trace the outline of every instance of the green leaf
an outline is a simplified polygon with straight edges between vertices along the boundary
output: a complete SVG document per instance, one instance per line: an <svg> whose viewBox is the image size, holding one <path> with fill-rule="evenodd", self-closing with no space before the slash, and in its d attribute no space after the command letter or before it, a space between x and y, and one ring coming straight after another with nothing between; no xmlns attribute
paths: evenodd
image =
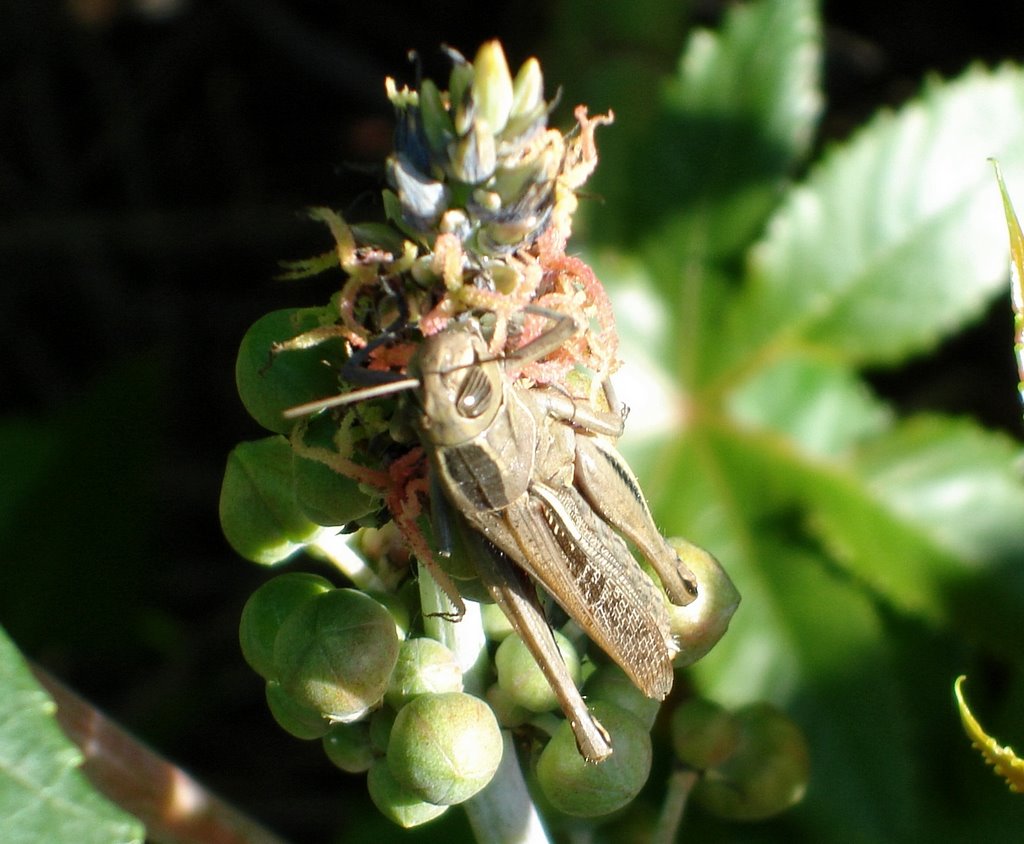
<svg viewBox="0 0 1024 844"><path fill-rule="evenodd" d="M651 84L615 104L657 101L657 111L644 123L610 131L601 145L605 163L595 176L594 189L618 210L616 215L600 215L594 233L595 240L643 241L661 285L667 292L677 289L683 259L726 260L734 257L753 239L777 201L784 179L809 148L821 103L819 84L820 41L814 0L762 0L730 7L718 32L700 29L691 33L676 76L662 89L659 100L652 97ZM601 223L614 223L620 230L600 229ZM637 118L626 110L621 122Z"/></svg>
<svg viewBox="0 0 1024 844"><path fill-rule="evenodd" d="M733 418L741 424L775 431L789 438L808 454L817 457L836 456L869 436L883 431L891 422L893 412L869 392L865 384L847 368L825 360L801 358L787 358L770 365L728 397L728 408Z"/></svg>
<svg viewBox="0 0 1024 844"><path fill-rule="evenodd" d="M734 316L729 345L735 360L774 357L794 347L822 347L856 365L892 363L927 348L977 314L990 297L1005 284L1005 234L987 156L998 155L1008 173L1021 174L1024 163L1024 73L1010 65L992 72L974 67L953 83L931 81L920 98L894 114L881 114L848 143L834 149L801 188L792 192L771 222L766 238L754 249L751 267L752 284Z"/></svg>
<svg viewBox="0 0 1024 844"><path fill-rule="evenodd" d="M0 735L0 839L7 844L93 844L112 844L144 841L144 831L140 823L109 802L95 790L80 771L82 753L61 733L54 720L55 704L46 692L39 687L14 645L0 629Z"/></svg>

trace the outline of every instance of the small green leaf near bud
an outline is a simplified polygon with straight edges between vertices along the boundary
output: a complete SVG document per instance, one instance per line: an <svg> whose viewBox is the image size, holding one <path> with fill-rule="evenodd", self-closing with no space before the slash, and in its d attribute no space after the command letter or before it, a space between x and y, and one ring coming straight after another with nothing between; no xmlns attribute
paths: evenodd
<svg viewBox="0 0 1024 844"><path fill-rule="evenodd" d="M669 543L692 571L700 585L699 594L694 601L683 607L666 602L669 611L671 631L676 637L680 650L674 660L675 667L685 667L692 664L707 654L725 633L740 601L740 596L728 575L712 554L682 538L669 538Z"/></svg>
<svg viewBox="0 0 1024 844"><path fill-rule="evenodd" d="M555 808L566 814L578 817L595 817L618 810L633 800L644 785L650 773L652 754L650 735L642 723L630 713L612 704L597 701L590 709L610 735L614 752L600 764L588 763L579 754L570 725L566 720L562 722L541 754L537 766L537 780L545 796Z"/></svg>
<svg viewBox="0 0 1024 844"><path fill-rule="evenodd" d="M325 735L330 726L318 711L302 704L287 694L277 681L267 681L265 688L266 701L271 714L280 727L293 736L302 740L312 740L320 738Z"/></svg>
<svg viewBox="0 0 1024 844"><path fill-rule="evenodd" d="M513 82L504 52L499 41L493 40L482 44L473 60L474 76L471 88L471 94L476 104L476 119L485 121L487 130L494 135L500 134L505 128L513 102Z"/></svg>
<svg viewBox="0 0 1024 844"><path fill-rule="evenodd" d="M631 713L649 730L653 725L660 708L660 702L644 695L618 666L609 664L598 667L586 680L584 686L585 697L590 702L602 701L613 704Z"/></svg>
<svg viewBox="0 0 1024 844"><path fill-rule="evenodd" d="M336 767L349 773L361 773L369 770L376 757L369 733L369 726L365 721L348 724L332 724L322 739L325 754Z"/></svg>
<svg viewBox="0 0 1024 844"><path fill-rule="evenodd" d="M362 593L351 589L339 589L317 596L303 604L284 621L275 642L274 659L283 688L298 701L317 710L330 720L344 722L358 719L382 699L397 659L399 646L394 620L384 607Z"/></svg>
<svg viewBox="0 0 1024 844"><path fill-rule="evenodd" d="M441 156L455 133L451 117L442 100L441 95L436 85L432 80L426 79L421 83L419 104L424 133L434 156Z"/></svg>
<svg viewBox="0 0 1024 844"><path fill-rule="evenodd" d="M283 437L274 436L257 441L240 443L229 453L220 495L219 512L223 533L235 551L250 561L271 566L286 559L307 544L315 541L324 529L307 518L296 503L293 487L291 446Z"/></svg>
<svg viewBox="0 0 1024 844"><path fill-rule="evenodd" d="M288 341L304 333L333 323L338 315L331 307L320 308L293 308L274 311L263 316L252 325L242 339L236 361L235 376L239 395L248 413L263 427L275 433L288 433L296 422L283 417L284 410L338 392L337 366L325 366L324 361L329 360L340 366L344 359L344 341L340 338L325 340L308 348L273 352L274 345Z"/></svg>
<svg viewBox="0 0 1024 844"><path fill-rule="evenodd" d="M462 672L454 654L442 644L431 638L416 638L401 642L398 659L385 698L386 702L397 710L419 695L431 692L461 692L463 688Z"/></svg>
<svg viewBox="0 0 1024 844"><path fill-rule="evenodd" d="M559 708L558 700L539 665L518 635L510 635L502 641L495 655L495 664L499 685L509 696L513 702L534 712L544 712ZM567 638L557 631L553 631L556 643L573 681L578 685L580 681L580 661L575 648Z"/></svg>
<svg viewBox="0 0 1024 844"><path fill-rule="evenodd" d="M281 625L286 618L305 601L334 588L333 584L322 576L301 572L289 572L273 578L262 585L250 596L242 610L239 626L239 638L242 654L248 664L265 679L276 679L277 673L273 659L275 641Z"/></svg>
<svg viewBox="0 0 1024 844"><path fill-rule="evenodd" d="M672 714L671 728L674 753L680 761L697 770L702 771L722 764L737 751L741 738L741 725L733 714L713 701L702 698L692 698L676 708Z"/></svg>
<svg viewBox="0 0 1024 844"><path fill-rule="evenodd" d="M805 792L809 776L809 751L804 735L794 722L770 704L760 703L743 708L734 714L742 735L736 752L714 768L707 770L694 789L694 796L706 809L721 817L731 820L758 820L770 817L798 803Z"/></svg>
<svg viewBox="0 0 1024 844"><path fill-rule="evenodd" d="M451 692L442 694L427 694L415 698L397 714L388 747L387 758L390 771L402 785L428 802L447 805L462 803L488 784L496 771L502 755L502 738L494 714L484 701L465 693Z"/></svg>
<svg viewBox="0 0 1024 844"><path fill-rule="evenodd" d="M432 820L447 811L448 806L427 803L399 783L389 770L387 763L384 759L380 759L368 770L367 785L371 799L383 815L396 824L404 828L412 828Z"/></svg>

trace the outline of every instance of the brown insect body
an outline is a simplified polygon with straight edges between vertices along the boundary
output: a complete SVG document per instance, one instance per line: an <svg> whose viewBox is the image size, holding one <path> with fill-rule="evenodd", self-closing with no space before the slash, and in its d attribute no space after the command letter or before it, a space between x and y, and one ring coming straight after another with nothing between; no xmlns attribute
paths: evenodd
<svg viewBox="0 0 1024 844"><path fill-rule="evenodd" d="M523 387L509 379L502 361L487 357L487 347L472 323L456 325L425 340L410 371L419 380L420 432L444 491L456 510L499 554L484 565L481 576L545 672L574 728L581 753L590 761L600 761L612 752L606 733L587 711L566 670L529 585L508 571L508 559L540 584L649 697L663 699L672 687L675 646L661 593L636 562L617 530L632 539L654 566L674 603L687 604L697 595L694 577L658 532L632 472L605 437L621 434L622 420L617 414L596 412L553 390ZM517 354L516 361L538 357L560 344L576 326L567 318Z"/></svg>

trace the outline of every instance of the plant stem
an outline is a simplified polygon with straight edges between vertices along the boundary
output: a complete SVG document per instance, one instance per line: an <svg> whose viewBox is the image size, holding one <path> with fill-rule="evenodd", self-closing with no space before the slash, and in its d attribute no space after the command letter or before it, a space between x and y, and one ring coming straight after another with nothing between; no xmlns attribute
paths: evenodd
<svg viewBox="0 0 1024 844"><path fill-rule="evenodd" d="M549 838L527 789L509 731L503 730L503 756L498 769L488 786L463 805L477 841L492 844L549 844Z"/></svg>
<svg viewBox="0 0 1024 844"><path fill-rule="evenodd" d="M157 754L38 666L32 666L33 673L57 704L56 718L62 730L79 748L84 758L81 770L97 789L122 808L143 822L147 831L147 840L167 844L286 844L283 840L211 793L181 769Z"/></svg>
<svg viewBox="0 0 1024 844"><path fill-rule="evenodd" d="M549 839L527 789L510 733L503 729L503 753L501 763L489 785L463 805L477 841L498 844L548 844ZM452 650L463 669L463 683L466 691L482 698L486 689L488 662L486 644L479 604L467 600L465 614L457 621L450 619L452 608L447 597L422 564L419 568L420 595L426 633Z"/></svg>
<svg viewBox="0 0 1024 844"><path fill-rule="evenodd" d="M698 772L688 769L680 769L673 772L669 778L667 792L658 823L650 839L650 844L671 844L678 841L678 833L689 796L699 777Z"/></svg>

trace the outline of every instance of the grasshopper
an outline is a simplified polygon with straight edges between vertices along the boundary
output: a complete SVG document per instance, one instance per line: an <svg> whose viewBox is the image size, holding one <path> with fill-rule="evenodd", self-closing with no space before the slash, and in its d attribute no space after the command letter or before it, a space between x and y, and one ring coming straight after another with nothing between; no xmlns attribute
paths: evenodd
<svg viewBox="0 0 1024 844"><path fill-rule="evenodd" d="M673 684L672 659L677 650L660 592L633 557L620 533L633 542L653 567L673 604L686 605L697 596L695 577L657 530L635 476L609 441L623 433L622 414L597 411L554 389L522 386L511 379L506 369L548 356L579 329L571 317L544 311L556 325L505 359L492 357L475 321L458 322L424 340L410 364L408 378L393 385L394 391L412 387L418 398L418 432L445 498L473 530L466 533L481 579L541 667L573 729L580 753L587 761L600 762L613 752L608 734L587 709L562 660L530 579L541 585L649 698L665 699ZM382 393L380 387L293 409L289 416ZM609 407L616 408L609 384L604 385Z"/></svg>

